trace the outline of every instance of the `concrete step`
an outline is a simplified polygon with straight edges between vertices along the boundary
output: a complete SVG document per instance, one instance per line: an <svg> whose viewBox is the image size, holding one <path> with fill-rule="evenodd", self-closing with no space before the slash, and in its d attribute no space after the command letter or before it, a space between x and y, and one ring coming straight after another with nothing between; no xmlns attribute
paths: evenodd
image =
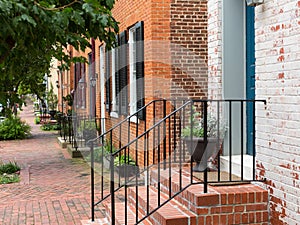
<svg viewBox="0 0 300 225"><path fill-rule="evenodd" d="M243 179L252 180L253 180L253 156L247 155L243 155ZM241 172L242 164L241 155L233 155L231 160L232 160L231 166L232 164L232 174L239 176L241 176ZM229 156L221 156L220 159L220 169L223 171L229 171L230 161Z"/></svg>

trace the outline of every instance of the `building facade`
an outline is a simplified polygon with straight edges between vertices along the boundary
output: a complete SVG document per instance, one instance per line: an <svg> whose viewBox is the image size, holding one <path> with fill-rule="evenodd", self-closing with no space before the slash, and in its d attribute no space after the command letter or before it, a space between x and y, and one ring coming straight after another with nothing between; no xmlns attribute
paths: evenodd
<svg viewBox="0 0 300 225"><path fill-rule="evenodd" d="M299 156L300 150L299 134L300 102L299 49L300 26L299 21L299 12L300 6L298 1L291 0L279 1L266 1L262 4L255 7L247 7L245 1L232 1L208 0L208 66L209 70L208 83L208 98L253 98L266 100L266 105L262 105L256 109L257 113L256 124L256 149L257 169L260 177L267 180L262 186L269 191L270 224L300 224L300 191L299 187L300 160Z"/></svg>
<svg viewBox="0 0 300 225"><path fill-rule="evenodd" d="M232 0L228 1L216 0L199 1L193 0L181 0L158 1L152 0L134 1L118 0L113 10L113 15L119 23L120 31L117 37L117 46L110 51L98 40L91 40L92 50L83 53L73 52L73 56L85 56L90 64L76 63L64 78L73 87L69 91L75 90L75 101L73 106L79 113L103 118L105 122L100 126L103 132L145 105L155 99L189 98L200 99L233 99L266 100L266 104L261 104L256 107L250 104L246 106L245 119L247 123L245 138L252 137L254 133L254 139L249 138L246 142L256 146L255 152L248 152L245 146L245 157L255 154L258 177L267 180L260 186L269 191L270 224L300 224L300 184L299 180L300 168L300 131L300 79L299 48L300 26L299 17L300 3L294 0L277 0L267 1L255 7L248 7L245 0ZM152 111L145 111L130 122L132 131L145 126L149 128L155 119ZM248 115L252 110L256 111L256 119ZM243 137L237 136L234 145L238 147L238 140ZM256 123L256 130L251 130L252 123ZM128 136L124 135L123 143L128 142Z"/></svg>

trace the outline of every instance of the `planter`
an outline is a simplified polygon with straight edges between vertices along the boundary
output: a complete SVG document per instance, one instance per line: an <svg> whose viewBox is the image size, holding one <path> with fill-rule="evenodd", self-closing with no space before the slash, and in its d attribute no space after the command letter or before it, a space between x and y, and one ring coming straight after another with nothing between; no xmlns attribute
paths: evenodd
<svg viewBox="0 0 300 225"><path fill-rule="evenodd" d="M115 165L115 170L119 175L121 177L130 177L135 176L139 174L139 167L135 165L123 164L124 165L116 166Z"/></svg>
<svg viewBox="0 0 300 225"><path fill-rule="evenodd" d="M204 138L198 138L194 137L192 140L189 138L185 138L184 140L186 144L188 150L191 155L194 162L196 162L196 165L193 169L193 171L200 172L204 171L206 169L207 165L207 161L210 157L214 157L217 155L218 151L218 139L216 138L208 138L207 140L208 142L205 148Z"/></svg>
<svg viewBox="0 0 300 225"><path fill-rule="evenodd" d="M49 113L51 117L50 116L50 120L55 120L55 116L57 112L56 110L50 110Z"/></svg>
<svg viewBox="0 0 300 225"><path fill-rule="evenodd" d="M85 140L86 141L94 139L97 137L97 133L96 130L91 130L85 129L87 130L83 130L83 137Z"/></svg>

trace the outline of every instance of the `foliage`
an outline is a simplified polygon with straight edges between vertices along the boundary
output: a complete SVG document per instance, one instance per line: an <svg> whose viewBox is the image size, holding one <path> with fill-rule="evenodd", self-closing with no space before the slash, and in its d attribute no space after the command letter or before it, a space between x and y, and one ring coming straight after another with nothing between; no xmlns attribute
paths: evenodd
<svg viewBox="0 0 300 225"><path fill-rule="evenodd" d="M30 134L31 127L23 121L18 117L10 117L6 119L0 124L0 140L5 140L22 139L27 138Z"/></svg>
<svg viewBox="0 0 300 225"><path fill-rule="evenodd" d="M58 124L54 124L46 123L41 126L41 130L46 131L60 130L60 126Z"/></svg>
<svg viewBox="0 0 300 225"><path fill-rule="evenodd" d="M20 170L20 166L15 162L10 162L5 164L1 163L0 164L0 184L6 184L10 183L19 182L19 175L17 174Z"/></svg>
<svg viewBox="0 0 300 225"><path fill-rule="evenodd" d="M72 107L73 103L73 99L72 95L69 94L63 97L63 101L67 102L67 104L68 106Z"/></svg>
<svg viewBox="0 0 300 225"><path fill-rule="evenodd" d="M95 120L86 120L88 119L84 120L86 119L82 120L81 119L78 129L79 132L82 132L86 130L91 131L93 131L97 129Z"/></svg>
<svg viewBox="0 0 300 225"><path fill-rule="evenodd" d="M103 148L104 146L104 150L106 154L110 154L115 153L118 149L113 145L114 144L109 141L111 140L105 140L104 143Z"/></svg>
<svg viewBox="0 0 300 225"><path fill-rule="evenodd" d="M56 110L57 108L58 102L58 98L56 94L54 93L53 89L53 85L54 84L50 83L50 89L47 93L47 103L50 110Z"/></svg>
<svg viewBox="0 0 300 225"><path fill-rule="evenodd" d="M16 173L14 172L20 171L20 166L15 162L10 162L8 163L4 163L6 164L1 163L0 166L0 174L8 173L9 174Z"/></svg>
<svg viewBox="0 0 300 225"><path fill-rule="evenodd" d="M38 116L36 116L34 120L35 125L36 124L40 124L40 117Z"/></svg>
<svg viewBox="0 0 300 225"><path fill-rule="evenodd" d="M72 46L77 50L85 51L86 48L91 47L90 40L94 38L105 42L109 48L114 45L115 39L115 32L118 32L118 25L111 13L115 0L46 0L42 1L28 0L0 0L0 83L5 85L0 85L0 103L2 103L9 115L10 106L17 102L20 106L22 102L21 95L29 93L35 93L40 100L45 90L44 79L45 74L49 75L49 68L53 57L63 62L61 70L67 68L71 61L84 61L84 59L73 57L71 52L65 50L68 45Z"/></svg>
<svg viewBox="0 0 300 225"><path fill-rule="evenodd" d="M114 145L111 145L109 140L105 140L103 145L101 146L95 147L94 150L94 157L95 161L100 162L101 162L102 158L102 156L108 155L114 153L118 150ZM90 154L87 159L90 160Z"/></svg>
<svg viewBox="0 0 300 225"><path fill-rule="evenodd" d="M192 129L191 124L182 129L182 136L185 137L190 137L191 135L194 137L204 137L204 118L202 117L199 118L200 114L199 113L194 111L194 112L190 120L191 123L193 123L193 127ZM217 137L224 138L227 129L224 123L211 114L208 114L207 119L207 136L210 137Z"/></svg>
<svg viewBox="0 0 300 225"><path fill-rule="evenodd" d="M114 161L114 165L116 166L120 166L125 164L132 165L136 165L136 163L133 158L132 158L128 155L127 154L125 158L125 155L119 155L115 157Z"/></svg>
<svg viewBox="0 0 300 225"><path fill-rule="evenodd" d="M0 184L4 184L15 183L20 181L19 175L17 174L2 174L4 175L0 175Z"/></svg>

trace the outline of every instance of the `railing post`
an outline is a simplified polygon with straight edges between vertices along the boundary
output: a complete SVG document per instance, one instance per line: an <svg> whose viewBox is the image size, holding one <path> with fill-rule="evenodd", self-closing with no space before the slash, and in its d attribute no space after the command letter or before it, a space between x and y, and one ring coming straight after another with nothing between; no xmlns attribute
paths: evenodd
<svg viewBox="0 0 300 225"><path fill-rule="evenodd" d="M67 126L66 128L67 120L67 119L65 115L63 117L63 140L66 141L66 134Z"/></svg>
<svg viewBox="0 0 300 225"><path fill-rule="evenodd" d="M111 156L110 161L110 172L111 172L110 177L111 181L110 179L110 184L111 200L111 225L115 225L115 201L114 178L114 158L113 154L109 155Z"/></svg>
<svg viewBox="0 0 300 225"><path fill-rule="evenodd" d="M207 168L207 148L206 150L208 141L207 132L207 115L208 117L207 110L207 101L204 101L204 145L205 149L204 154L205 159L204 161L205 165L204 176L204 193L207 193L208 185L208 177L207 179L208 174L206 173L208 173Z"/></svg>
<svg viewBox="0 0 300 225"><path fill-rule="evenodd" d="M256 129L255 131L256 127L256 117L255 119L256 115L255 112L256 108L255 105L255 101L252 102L253 106L253 142L252 140L253 148L253 160L252 164L253 163L252 167L253 171L252 170L253 174L253 180L255 180L255 163L256 151L255 147Z"/></svg>
<svg viewBox="0 0 300 225"><path fill-rule="evenodd" d="M91 211L92 221L93 223L95 218L94 203L94 144L95 143L91 142L91 148L90 146L91 154L91 208L92 206Z"/></svg>
<svg viewBox="0 0 300 225"><path fill-rule="evenodd" d="M167 159L166 150L166 120L163 124L163 154L164 166L164 170L166 170L166 157ZM166 99L163 99L163 117L165 120L166 114Z"/></svg>

